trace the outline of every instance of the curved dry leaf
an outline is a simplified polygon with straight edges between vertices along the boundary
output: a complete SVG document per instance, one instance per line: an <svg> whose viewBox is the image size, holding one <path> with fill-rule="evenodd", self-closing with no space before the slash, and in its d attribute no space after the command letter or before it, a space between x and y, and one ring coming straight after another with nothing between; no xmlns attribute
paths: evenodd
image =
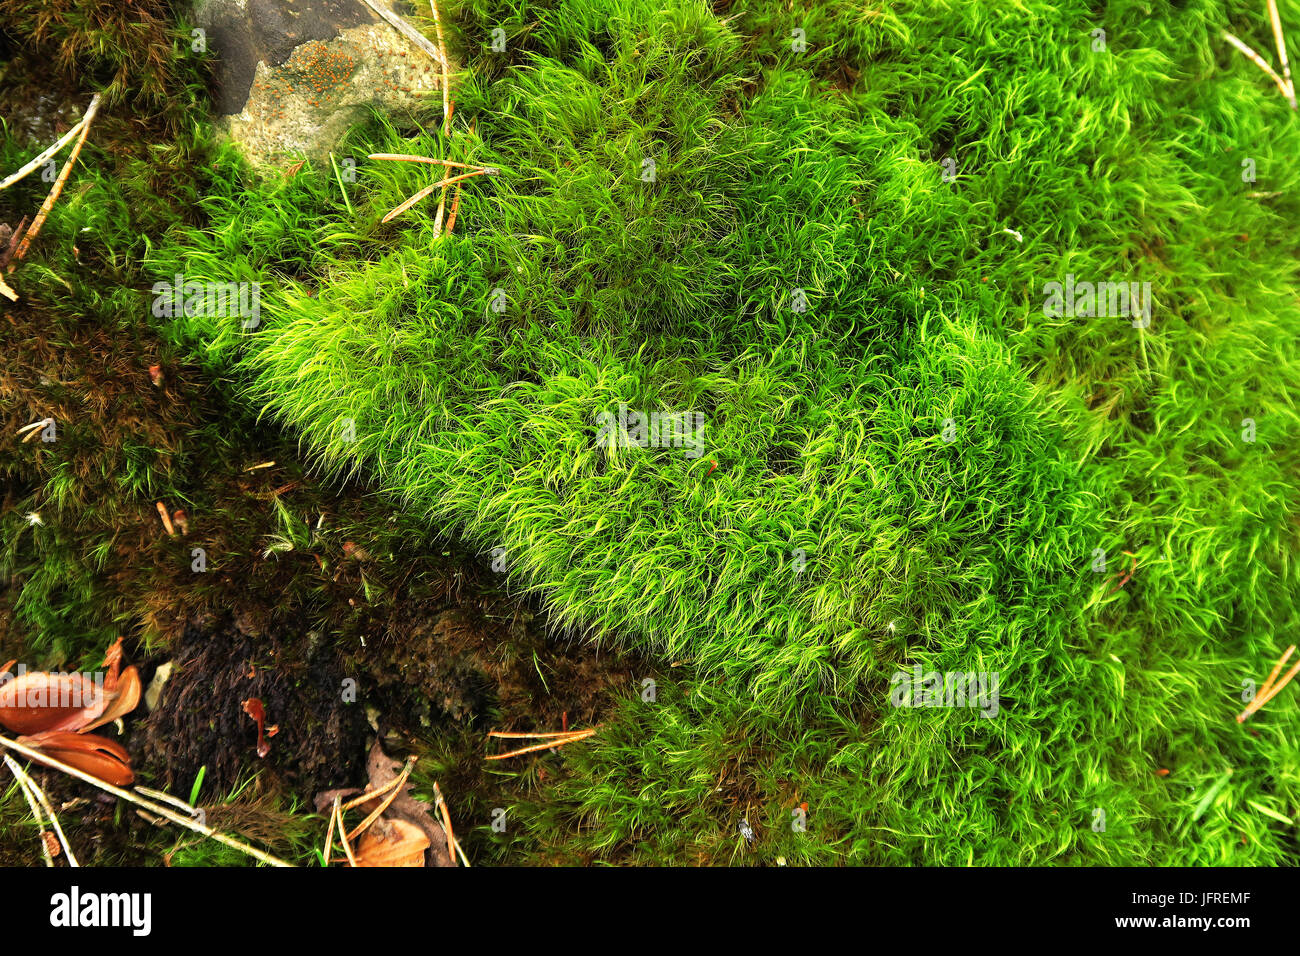
<svg viewBox="0 0 1300 956"><path fill-rule="evenodd" d="M361 838L356 855L358 867L423 867L425 862L425 852L431 845L429 839L420 828L403 820L379 820Z"/></svg>

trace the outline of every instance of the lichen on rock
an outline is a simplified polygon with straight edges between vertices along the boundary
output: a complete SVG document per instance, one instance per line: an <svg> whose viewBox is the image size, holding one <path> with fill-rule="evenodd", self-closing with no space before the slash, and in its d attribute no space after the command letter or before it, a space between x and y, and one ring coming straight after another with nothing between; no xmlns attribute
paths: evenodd
<svg viewBox="0 0 1300 956"><path fill-rule="evenodd" d="M369 111L400 112L419 104L426 96L441 91L442 67L359 0L200 0L193 16L209 55L213 56L214 100L218 130L233 141L252 164L259 167L279 166L296 157L320 162Z"/></svg>

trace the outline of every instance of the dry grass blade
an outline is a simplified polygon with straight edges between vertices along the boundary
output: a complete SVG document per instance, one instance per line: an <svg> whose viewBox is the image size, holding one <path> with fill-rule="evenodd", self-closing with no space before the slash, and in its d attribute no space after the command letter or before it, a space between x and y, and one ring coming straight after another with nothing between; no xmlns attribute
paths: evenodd
<svg viewBox="0 0 1300 956"><path fill-rule="evenodd" d="M448 167L479 171L489 175L495 175L500 171L493 167L420 156L411 154L375 153L368 155L368 159L394 161L413 162L442 165Z"/></svg>
<svg viewBox="0 0 1300 956"><path fill-rule="evenodd" d="M436 781L433 785L437 806L439 810L447 836L449 857L454 861L458 854L465 867L471 866L468 859L455 836L447 804Z"/></svg>
<svg viewBox="0 0 1300 956"><path fill-rule="evenodd" d="M24 235L15 253L15 259L22 260L30 244L39 233L43 224L54 204L57 200L72 169L75 165L89 132L100 103L100 94L95 94L83 118L80 132L72 151L35 219Z"/></svg>
<svg viewBox="0 0 1300 956"><path fill-rule="evenodd" d="M561 746L591 737L596 733L595 729L585 730L569 736L518 749L504 754L486 756L486 760L500 760Z"/></svg>
<svg viewBox="0 0 1300 956"><path fill-rule="evenodd" d="M453 199L451 210L448 218L445 235L451 235L453 231L457 217L461 194L461 185L457 184Z"/></svg>
<svg viewBox="0 0 1300 956"><path fill-rule="evenodd" d="M54 867L49 845L46 840L48 833L45 827L45 821L41 809L26 782L28 778L21 770L11 756L6 754L4 758L6 764L14 775L16 782L27 801L38 826L42 856L47 867Z"/></svg>
<svg viewBox="0 0 1300 956"><path fill-rule="evenodd" d="M10 755L5 754L5 763L23 786L30 791L29 800L33 797L38 802L56 835L71 867L79 866L70 844L46 795L37 783L13 759ZM42 825L42 845L47 857L49 850L45 845L43 827ZM38 824L40 819L38 814Z"/></svg>
<svg viewBox="0 0 1300 956"><path fill-rule="evenodd" d="M358 867L356 857L350 843L344 830L340 811L339 826L339 836L347 858L349 865L354 868Z"/></svg>
<svg viewBox="0 0 1300 956"><path fill-rule="evenodd" d="M1287 87L1286 95L1292 109L1297 109L1297 102L1294 82L1292 78L1278 8L1275 0L1268 0L1268 7L1276 45L1279 53L1280 63L1282 70L1282 77Z"/></svg>
<svg viewBox="0 0 1300 956"><path fill-rule="evenodd" d="M1260 695L1267 693L1273 686L1278 676L1289 659L1296 649L1296 645L1291 645L1286 651L1276 664L1259 692Z"/></svg>
<svg viewBox="0 0 1300 956"><path fill-rule="evenodd" d="M1223 35L1229 42L1258 66L1272 79L1284 96L1291 100L1292 93L1285 81L1273 70L1271 66L1250 47L1230 33L1225 31Z"/></svg>
<svg viewBox="0 0 1300 956"><path fill-rule="evenodd" d="M175 528L165 505L161 502L156 502L156 508L162 520L164 526L169 536L175 537Z"/></svg>
<svg viewBox="0 0 1300 956"><path fill-rule="evenodd" d="M333 801L327 832L323 856L326 866L330 864L333 854L334 832L340 816L340 797L336 794Z"/></svg>
<svg viewBox="0 0 1300 956"><path fill-rule="evenodd" d="M0 183L0 191L22 180L63 149L72 139L78 135L85 124L85 117L69 130L53 145L48 148L16 172Z"/></svg>
<svg viewBox="0 0 1300 956"><path fill-rule="evenodd" d="M197 815L198 809L180 799L164 792L141 786L137 786L133 789L141 795L150 799L158 800L185 811L192 816Z"/></svg>
<svg viewBox="0 0 1300 956"><path fill-rule="evenodd" d="M484 170L476 170L458 176L444 179L425 187L400 205L391 211L383 218L382 222L386 223L409 209L436 190L465 180L476 176L491 174Z"/></svg>
<svg viewBox="0 0 1300 956"><path fill-rule="evenodd" d="M442 76L441 80L444 110L444 117L443 128L444 136L449 135L452 109L450 101L447 50L442 25L441 17L435 0L430 0L430 5L432 10L438 37L438 46L442 53Z"/></svg>
<svg viewBox="0 0 1300 956"><path fill-rule="evenodd" d="M1282 679L1275 684L1268 687L1267 691L1259 694L1237 717L1237 721L1241 723L1268 703L1300 673L1300 663L1297 663Z"/></svg>
<svg viewBox="0 0 1300 956"><path fill-rule="evenodd" d="M444 216L448 187L443 186L435 218L435 232L440 238L443 234L443 228Z"/></svg>
<svg viewBox="0 0 1300 956"><path fill-rule="evenodd" d="M401 778L396 777L382 786L371 791L367 791L351 800L347 804L342 804L341 809L345 811L349 810L368 802L388 792L396 786Z"/></svg>

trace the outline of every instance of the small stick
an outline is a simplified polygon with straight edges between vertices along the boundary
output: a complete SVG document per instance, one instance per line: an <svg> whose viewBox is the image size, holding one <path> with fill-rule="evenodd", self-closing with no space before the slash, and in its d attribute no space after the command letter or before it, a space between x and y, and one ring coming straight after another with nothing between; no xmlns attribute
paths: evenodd
<svg viewBox="0 0 1300 956"><path fill-rule="evenodd" d="M357 868L356 858L344 830L340 811L339 830L339 834L349 865L354 868Z"/></svg>
<svg viewBox="0 0 1300 956"><path fill-rule="evenodd" d="M196 816L198 812L196 808L182 800L166 793L142 786L136 786L134 791L149 798L158 800L184 810L192 816Z"/></svg>
<svg viewBox="0 0 1300 956"><path fill-rule="evenodd" d="M470 164L442 159L438 159L409 154L399 154L377 153L368 155L368 159L426 163L431 164L438 164L448 167L477 170L488 175L497 175L500 170L494 167Z"/></svg>
<svg viewBox="0 0 1300 956"><path fill-rule="evenodd" d="M168 508L160 501L156 503L156 508L161 518L165 528L169 536L175 537L175 529L167 509Z"/></svg>
<svg viewBox="0 0 1300 956"><path fill-rule="evenodd" d="M1288 88L1287 98L1292 109L1297 109L1295 85L1291 75L1278 8L1275 0L1267 0L1275 39L1283 72L1283 78Z"/></svg>
<svg viewBox="0 0 1300 956"><path fill-rule="evenodd" d="M19 295L3 280L5 279L0 275L0 295L3 295L11 301L15 302L18 301Z"/></svg>
<svg viewBox="0 0 1300 956"><path fill-rule="evenodd" d="M491 760L499 760L522 755L541 750L545 750L562 746L591 737L596 733L595 729L579 732L568 737L537 744L499 755L489 755L484 759Z"/></svg>
<svg viewBox="0 0 1300 956"><path fill-rule="evenodd" d="M356 827L346 835L346 840L354 839L368 828L396 798L401 792L403 786L417 760L415 756L411 755L392 789L379 806L374 810Z"/></svg>
<svg viewBox="0 0 1300 956"><path fill-rule="evenodd" d="M461 185L457 184L453 199L451 210L448 218L445 235L451 235L456 221L459 205L461 193Z"/></svg>
<svg viewBox="0 0 1300 956"><path fill-rule="evenodd" d="M382 222L386 223L407 210L439 188L454 184L473 177L486 174L484 171L473 171L461 175L441 180L425 187L403 203L391 211L383 218Z"/></svg>
<svg viewBox="0 0 1300 956"><path fill-rule="evenodd" d="M28 776L28 784L49 820L54 831L71 867L80 867L74 855L71 845L64 832L46 794L36 781Z"/></svg>
<svg viewBox="0 0 1300 956"><path fill-rule="evenodd" d="M433 785L437 805L441 815L447 837L449 855L454 864L458 852L466 867L470 865L454 834L448 807L436 781Z"/></svg>
<svg viewBox="0 0 1300 956"><path fill-rule="evenodd" d="M1270 76L1289 102L1292 96L1290 89L1282 79L1256 52L1229 32L1225 31L1222 36Z"/></svg>
<svg viewBox="0 0 1300 956"><path fill-rule="evenodd" d="M80 154L99 106L99 94L95 94L83 118L81 131L70 155L63 167L51 190L32 224L26 232L15 253L15 259L22 260L32 240L36 238L45 220L61 192L66 181Z"/></svg>
<svg viewBox="0 0 1300 956"><path fill-rule="evenodd" d="M25 783L41 806L53 829L67 857L69 865L74 868L79 866L71 847L60 825L47 796L37 783L16 763L10 755L6 754L5 759L6 764L21 783Z"/></svg>
<svg viewBox="0 0 1300 956"><path fill-rule="evenodd" d="M243 471L246 473L275 466L276 461L272 460L270 461L264 462L247 467Z"/></svg>
<svg viewBox="0 0 1300 956"><path fill-rule="evenodd" d="M39 429L47 426L53 422L53 419L47 417L22 427L15 433L20 436L26 432L31 432L23 440L24 442L37 434Z"/></svg>
<svg viewBox="0 0 1300 956"><path fill-rule="evenodd" d="M430 0L430 4L434 17L439 47L442 52L442 74L441 81L444 111L443 136L449 135L452 109L450 103L447 51L439 11L435 0Z"/></svg>
<svg viewBox="0 0 1300 956"><path fill-rule="evenodd" d="M333 847L335 827L340 814L340 797L336 793L332 806L323 856L328 867L333 855Z"/></svg>
<svg viewBox="0 0 1300 956"><path fill-rule="evenodd" d="M441 194L435 219L435 232L440 238L443 234L443 226L445 206L448 191L448 187L444 186Z"/></svg>
<svg viewBox="0 0 1300 956"><path fill-rule="evenodd" d="M0 191L20 181L38 168L59 152L75 137L79 134L85 123L84 117L53 145L45 150L23 167L0 183ZM94 100L98 100L99 94L95 94Z"/></svg>
<svg viewBox="0 0 1300 956"><path fill-rule="evenodd" d="M0 745L23 755L41 764L50 766L108 793L147 809L180 825L231 847L270 865L289 868L290 864L232 837L176 813L169 808L151 802L131 792L110 784L44 753L0 735Z"/></svg>
<svg viewBox="0 0 1300 956"><path fill-rule="evenodd" d="M1260 688L1259 693L1266 693L1271 687L1287 661L1296 649L1296 645L1291 645L1277 663L1262 687Z"/></svg>
<svg viewBox="0 0 1300 956"><path fill-rule="evenodd" d="M400 778L395 776L392 780L380 787L372 791L367 791L340 807L343 811L347 811L370 801L376 797L380 796L386 793L398 784Z"/></svg>
<svg viewBox="0 0 1300 956"><path fill-rule="evenodd" d="M1272 686L1264 693L1258 695L1237 717L1237 721L1241 723L1260 709L1277 695L1300 671L1300 663L1297 663L1277 684Z"/></svg>
<svg viewBox="0 0 1300 956"><path fill-rule="evenodd" d="M398 15L382 7L371 0L361 0L369 7L420 49L444 67L444 76L446 64L442 52Z"/></svg>
<svg viewBox="0 0 1300 956"><path fill-rule="evenodd" d="M40 833L40 844L45 864L49 867L55 866L46 839L48 832L45 827L45 821L40 808L28 787L26 780L28 779L11 756L6 753L4 759L6 764L13 773L20 790L26 799L37 823Z"/></svg>
<svg viewBox="0 0 1300 956"><path fill-rule="evenodd" d="M584 730L564 730L557 732L516 732L490 731L487 736L492 737L515 739L540 739L558 737L565 737L588 732Z"/></svg>

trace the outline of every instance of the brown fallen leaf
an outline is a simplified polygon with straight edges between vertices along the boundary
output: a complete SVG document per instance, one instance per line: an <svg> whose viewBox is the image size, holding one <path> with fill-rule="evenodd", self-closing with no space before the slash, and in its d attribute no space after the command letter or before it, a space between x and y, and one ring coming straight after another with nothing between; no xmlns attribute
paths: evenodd
<svg viewBox="0 0 1300 956"><path fill-rule="evenodd" d="M448 838L442 826L432 815L430 806L411 797L404 782L374 826L399 821L414 827L427 838L428 843L423 852L426 866L449 867L456 865L448 850ZM369 792L375 792L374 798L357 801L355 809L364 814L369 814L379 807L393 782L399 777L402 764L385 754L380 743L376 740L366 761L369 778L367 791L354 788L330 790L316 795L314 802L318 812L328 813L336 795L346 802L353 798L362 797Z"/></svg>
<svg viewBox="0 0 1300 956"><path fill-rule="evenodd" d="M404 820L384 820L380 818L361 838L356 855L357 867L423 867L425 862L425 854L432 842L420 828Z"/></svg>

